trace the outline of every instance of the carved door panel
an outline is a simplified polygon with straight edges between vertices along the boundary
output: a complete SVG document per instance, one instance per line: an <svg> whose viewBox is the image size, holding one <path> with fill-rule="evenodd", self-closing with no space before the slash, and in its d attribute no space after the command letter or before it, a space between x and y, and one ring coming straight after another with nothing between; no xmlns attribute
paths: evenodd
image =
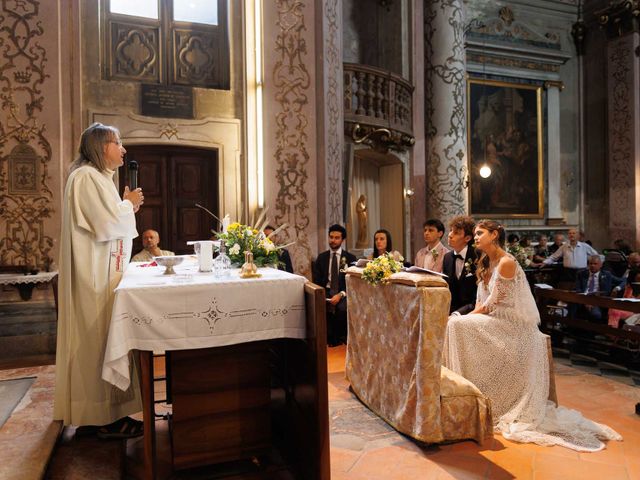
<svg viewBox="0 0 640 480"><path fill-rule="evenodd" d="M199 203L218 215L218 196L217 151L175 147L141 146L126 146L128 160L134 159L139 163L138 184L144 191L145 203L136 215L137 229L140 235L147 229L157 230L160 235L160 245L162 249L171 250L178 254L191 253L194 249L186 245L186 241L208 239L211 235L211 228L215 225L212 218L194 205ZM125 165L120 171L120 192L129 184L128 171ZM142 248L140 236L134 242L133 253L138 251Z"/></svg>

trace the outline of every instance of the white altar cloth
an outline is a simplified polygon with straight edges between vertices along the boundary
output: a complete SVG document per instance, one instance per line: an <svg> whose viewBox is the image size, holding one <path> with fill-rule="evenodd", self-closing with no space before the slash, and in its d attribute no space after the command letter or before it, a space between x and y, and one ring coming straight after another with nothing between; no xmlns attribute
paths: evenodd
<svg viewBox="0 0 640 480"><path fill-rule="evenodd" d="M164 267L141 267L142 263L131 263L117 288L103 365L102 378L125 391L130 383L128 351L133 350L158 351L207 348L277 338L305 338L305 329L304 277L270 268L260 268L261 278L241 279L238 270L231 270L230 276L221 279L214 277L213 273L200 273L194 259L188 257L186 262L175 267L176 275L163 276Z"/></svg>
<svg viewBox="0 0 640 480"><path fill-rule="evenodd" d="M59 274L56 270L52 272L39 272L36 274L30 275L32 274L27 275L20 273L0 274L0 285L11 285L35 283L44 283L49 282Z"/></svg>

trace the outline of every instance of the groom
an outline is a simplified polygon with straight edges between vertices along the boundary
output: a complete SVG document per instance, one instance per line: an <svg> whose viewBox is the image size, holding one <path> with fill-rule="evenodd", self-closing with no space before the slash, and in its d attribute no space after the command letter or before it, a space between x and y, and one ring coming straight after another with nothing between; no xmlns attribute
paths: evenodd
<svg viewBox="0 0 640 480"><path fill-rule="evenodd" d="M343 243L347 235L347 231L343 226L336 224L330 227L328 233L329 250L320 253L315 261L313 271L313 282L320 286L325 287L325 294L327 301L327 342L329 346L336 346L347 341L347 299L345 274L344 270L350 265L356 261L356 257L343 248Z"/></svg>
<svg viewBox="0 0 640 480"><path fill-rule="evenodd" d="M446 279L449 285L451 296L450 314L456 312L463 315L468 313L475 308L477 286L475 273L476 269L475 262L477 257L476 252L472 245L473 241L475 223L472 217L466 216L459 216L452 219L449 224L448 243L452 250L444 255L443 264L443 273L447 275Z"/></svg>

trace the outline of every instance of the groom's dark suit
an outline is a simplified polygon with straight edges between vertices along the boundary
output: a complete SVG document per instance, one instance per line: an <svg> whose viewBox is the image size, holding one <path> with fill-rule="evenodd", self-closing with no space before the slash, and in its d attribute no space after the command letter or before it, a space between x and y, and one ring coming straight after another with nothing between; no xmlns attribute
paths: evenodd
<svg viewBox="0 0 640 480"><path fill-rule="evenodd" d="M476 258L476 252L473 247L469 246L463 263L471 268L464 267L459 279L456 275L456 264L455 252L452 250L446 253L443 260L443 273L447 276L446 280L449 285L451 296L451 300L450 313L457 311L462 314L472 311L475 307L477 289L476 278L475 274L476 270L475 262Z"/></svg>
<svg viewBox="0 0 640 480"><path fill-rule="evenodd" d="M347 301L346 297L340 300L338 304L334 307L327 302L327 342L332 345L346 342L347 330ZM313 273L313 282L318 285L325 288L325 293L327 299L333 295L328 286L329 282L331 255L331 249L319 254L314 264ZM344 270L357 260L355 256L347 251L343 247L339 263L339 270ZM338 292L346 292L346 280L344 272L339 272L339 285Z"/></svg>

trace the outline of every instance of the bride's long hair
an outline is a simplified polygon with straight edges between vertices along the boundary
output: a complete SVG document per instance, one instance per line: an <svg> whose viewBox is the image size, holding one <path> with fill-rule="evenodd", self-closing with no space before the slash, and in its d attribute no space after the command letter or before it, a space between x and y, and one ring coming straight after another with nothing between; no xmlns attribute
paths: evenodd
<svg viewBox="0 0 640 480"><path fill-rule="evenodd" d="M506 235L504 227L499 223L493 220L483 219L478 222L475 228L481 228L486 230L490 233L495 231L498 232L498 236L496 240L496 246L505 249L505 241ZM477 263L477 267L476 271L477 281L478 285L481 281L488 282L490 274L490 260L486 252L482 251Z"/></svg>

